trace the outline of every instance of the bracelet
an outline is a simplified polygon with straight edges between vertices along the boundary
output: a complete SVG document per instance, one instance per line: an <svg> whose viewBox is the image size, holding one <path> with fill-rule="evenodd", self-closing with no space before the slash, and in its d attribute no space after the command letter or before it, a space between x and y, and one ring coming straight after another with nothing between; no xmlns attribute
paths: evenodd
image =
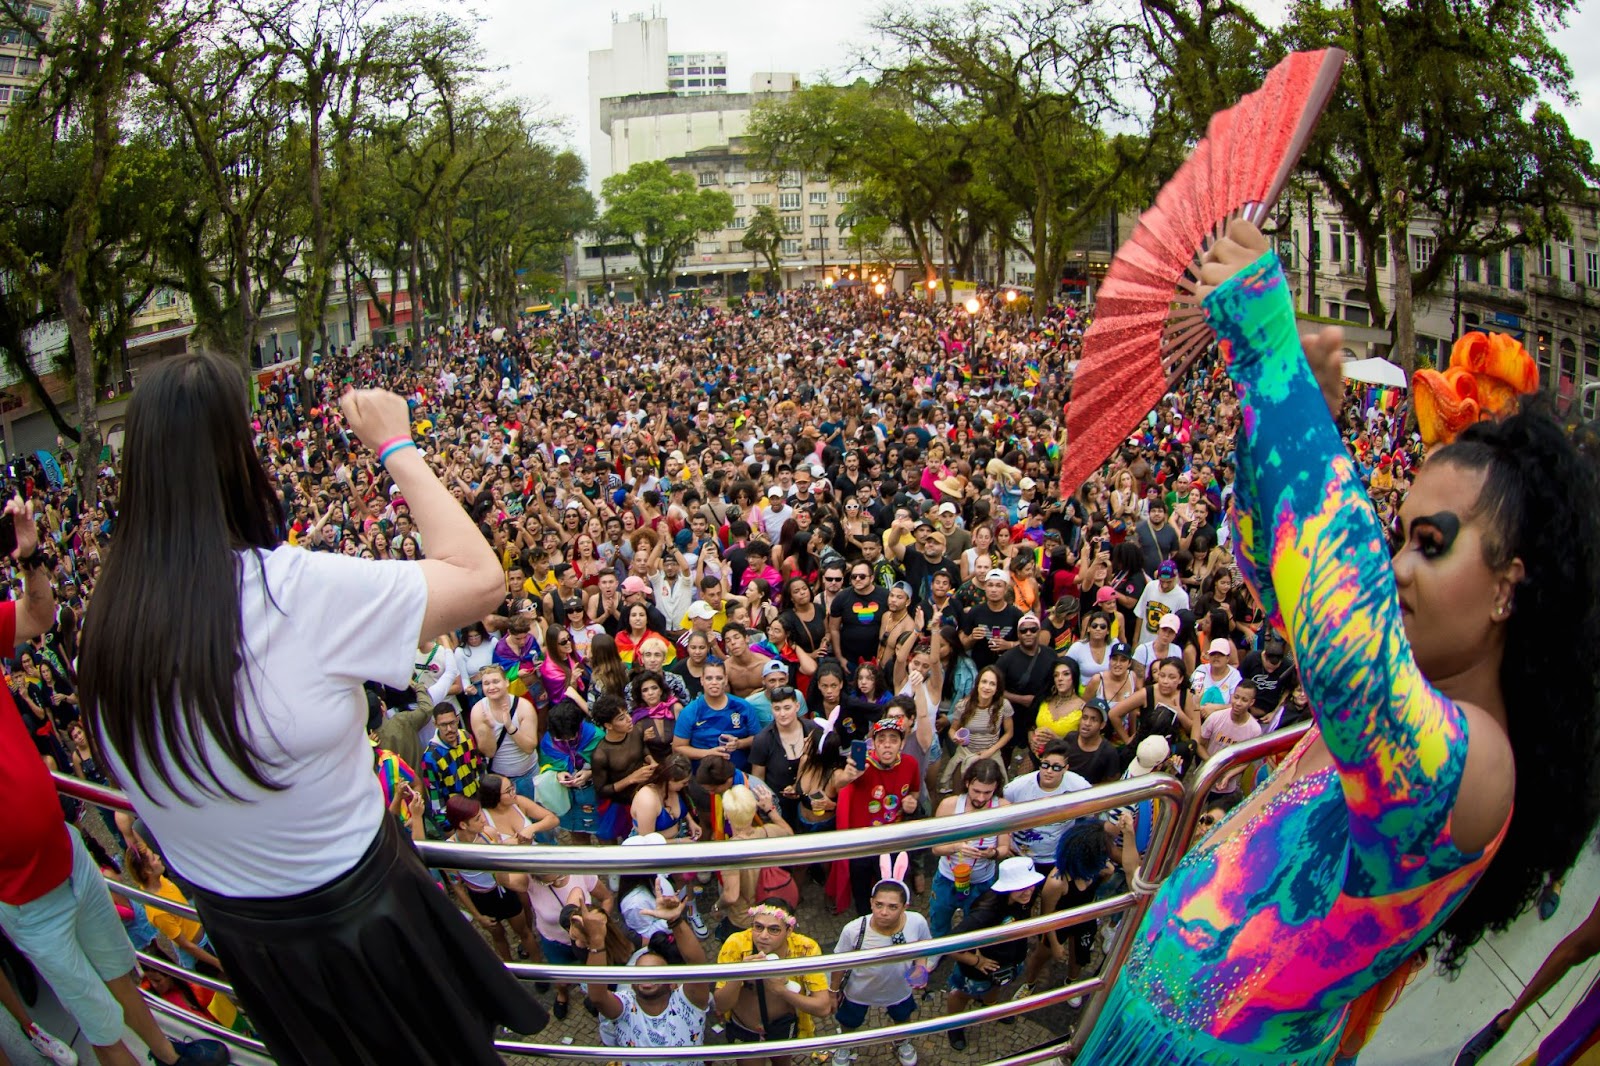
<svg viewBox="0 0 1600 1066"><path fill-rule="evenodd" d="M402 434L389 439L383 442L375 449L380 455L396 443L404 441L408 441L412 438L407 434Z"/></svg>
<svg viewBox="0 0 1600 1066"><path fill-rule="evenodd" d="M392 455L407 448L416 448L416 444L409 439L405 439L386 446L384 450L379 453L379 463L386 463Z"/></svg>

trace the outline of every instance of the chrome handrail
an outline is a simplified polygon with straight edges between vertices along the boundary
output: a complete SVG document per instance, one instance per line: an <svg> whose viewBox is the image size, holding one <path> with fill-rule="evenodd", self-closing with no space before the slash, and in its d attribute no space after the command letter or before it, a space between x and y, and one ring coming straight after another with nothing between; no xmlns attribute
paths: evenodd
<svg viewBox="0 0 1600 1066"><path fill-rule="evenodd" d="M1177 842L1187 840L1199 811L1190 812L1194 794L1169 775L1154 774L1058 796L944 818L928 818L886 826L783 838L780 846L772 839L610 848L482 845L445 841L417 842L423 861L437 868L521 872L648 873L765 867L777 859L786 864L833 861L938 845L1078 818L1150 800L1156 815L1140 881L1157 884L1177 862ZM1017 1015L1088 993L1090 998L1076 1033L1085 1033L1112 986L1150 896L1135 891L999 927L902 945L793 959L673 966L674 981L721 981L831 971L948 954L1025 937L1126 911L1099 975L1022 999L953 1015L766 1045L770 1054L799 1054L906 1039ZM625 983L642 979L631 967L512 963L508 968L519 978L555 981ZM496 1043L503 1052L598 1060L616 1059L618 1049L609 1046L547 1045L507 1040ZM120 791L55 773L59 791L93 804L130 812L133 807ZM747 1048L715 1046L650 1050L651 1059L718 1060L740 1058ZM152 906L197 917L193 909L110 879L107 887ZM228 983L179 969L162 959L141 953L140 957L161 970L230 995ZM1042 1061L1071 1047L1071 1041L1016 1056L1013 1066ZM214 1024L202 1025L210 1034L262 1052L265 1046ZM170 1003L165 1012L182 1017Z"/></svg>

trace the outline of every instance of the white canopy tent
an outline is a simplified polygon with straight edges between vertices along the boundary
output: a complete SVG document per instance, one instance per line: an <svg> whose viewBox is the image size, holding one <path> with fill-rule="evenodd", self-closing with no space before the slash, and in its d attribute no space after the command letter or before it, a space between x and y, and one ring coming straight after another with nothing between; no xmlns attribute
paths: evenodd
<svg viewBox="0 0 1600 1066"><path fill-rule="evenodd" d="M1342 374L1345 379L1404 389L1409 385L1404 372L1398 365L1380 357L1346 361L1342 367Z"/></svg>

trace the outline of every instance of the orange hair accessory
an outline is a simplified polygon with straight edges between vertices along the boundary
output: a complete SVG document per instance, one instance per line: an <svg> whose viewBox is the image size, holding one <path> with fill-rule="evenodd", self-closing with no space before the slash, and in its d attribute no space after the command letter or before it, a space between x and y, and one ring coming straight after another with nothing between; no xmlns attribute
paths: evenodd
<svg viewBox="0 0 1600 1066"><path fill-rule="evenodd" d="M1450 443L1468 425L1487 418L1497 417L1515 410L1519 397L1538 390L1538 368L1523 346L1510 336L1497 333L1469 332L1455 341L1448 366L1444 371L1420 370L1413 375L1413 402L1420 434L1426 447Z"/></svg>

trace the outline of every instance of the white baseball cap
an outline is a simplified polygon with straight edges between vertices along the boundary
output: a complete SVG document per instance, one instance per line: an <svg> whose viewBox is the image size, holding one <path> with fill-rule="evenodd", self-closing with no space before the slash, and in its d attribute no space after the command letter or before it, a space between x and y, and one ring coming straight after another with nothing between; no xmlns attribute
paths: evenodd
<svg viewBox="0 0 1600 1066"><path fill-rule="evenodd" d="M687 617L691 619L700 619L707 620L715 618L716 612L714 608L704 601L696 601L687 609Z"/></svg>
<svg viewBox="0 0 1600 1066"><path fill-rule="evenodd" d="M1213 654L1218 654L1229 655L1232 651L1232 644L1225 638L1220 637L1211 641L1208 647L1208 655Z"/></svg>
<svg viewBox="0 0 1600 1066"><path fill-rule="evenodd" d="M1131 778L1146 775L1164 763L1171 755L1170 745L1166 739L1158 734L1144 738L1138 745L1134 761L1128 768L1126 776Z"/></svg>

